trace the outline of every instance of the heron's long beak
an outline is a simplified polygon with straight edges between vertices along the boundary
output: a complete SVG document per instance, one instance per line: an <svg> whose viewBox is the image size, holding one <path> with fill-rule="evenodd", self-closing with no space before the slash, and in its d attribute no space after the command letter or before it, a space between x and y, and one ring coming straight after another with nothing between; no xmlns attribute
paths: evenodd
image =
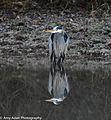
<svg viewBox="0 0 111 120"><path fill-rule="evenodd" d="M46 32L55 33L60 33L64 30L46 30Z"/></svg>
<svg viewBox="0 0 111 120"><path fill-rule="evenodd" d="M46 30L46 32L52 33L56 33L58 31L54 30Z"/></svg>

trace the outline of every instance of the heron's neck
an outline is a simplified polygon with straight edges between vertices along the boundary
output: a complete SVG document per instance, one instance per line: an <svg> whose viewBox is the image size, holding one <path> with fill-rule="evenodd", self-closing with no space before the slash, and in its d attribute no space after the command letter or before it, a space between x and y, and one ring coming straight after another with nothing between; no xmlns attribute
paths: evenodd
<svg viewBox="0 0 111 120"><path fill-rule="evenodd" d="M64 31L60 32L54 34L60 35L63 35L64 33Z"/></svg>

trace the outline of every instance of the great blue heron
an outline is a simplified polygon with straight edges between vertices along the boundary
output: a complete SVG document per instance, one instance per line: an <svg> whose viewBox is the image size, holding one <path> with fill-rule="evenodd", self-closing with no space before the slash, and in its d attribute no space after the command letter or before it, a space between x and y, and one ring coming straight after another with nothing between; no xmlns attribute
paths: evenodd
<svg viewBox="0 0 111 120"><path fill-rule="evenodd" d="M54 27L52 30L48 30L46 31L51 33L51 34L49 38L49 55L51 62L55 62L53 63L57 62L55 63L60 63L64 61L67 51L69 42L69 38L65 31L64 30L62 26L58 26Z"/></svg>

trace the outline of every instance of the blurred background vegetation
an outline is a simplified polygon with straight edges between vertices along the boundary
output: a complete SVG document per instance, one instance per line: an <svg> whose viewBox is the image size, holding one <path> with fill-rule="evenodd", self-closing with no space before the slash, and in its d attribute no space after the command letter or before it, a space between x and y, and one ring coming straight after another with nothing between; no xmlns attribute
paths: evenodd
<svg viewBox="0 0 111 120"><path fill-rule="evenodd" d="M0 0L1 1L0 4L0 9L16 9L21 8L25 9L29 8L27 9L31 8L36 9L39 7L40 8L47 8L45 9L52 8L65 8L70 9L81 8L89 10L96 9L100 6L104 4L108 4L110 7L111 3L111 0Z"/></svg>

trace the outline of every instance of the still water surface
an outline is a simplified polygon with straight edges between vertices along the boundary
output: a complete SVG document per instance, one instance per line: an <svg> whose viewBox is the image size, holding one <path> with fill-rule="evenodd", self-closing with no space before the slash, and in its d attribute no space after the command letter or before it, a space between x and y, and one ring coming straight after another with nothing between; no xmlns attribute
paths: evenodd
<svg viewBox="0 0 111 120"><path fill-rule="evenodd" d="M81 68L78 64L79 67L64 66L60 68L38 67L34 70L33 67L28 68L8 66L4 66L0 67L0 116L32 116L36 117L40 116L44 120L111 120L111 71L110 67L105 66L95 67L84 65Z"/></svg>

